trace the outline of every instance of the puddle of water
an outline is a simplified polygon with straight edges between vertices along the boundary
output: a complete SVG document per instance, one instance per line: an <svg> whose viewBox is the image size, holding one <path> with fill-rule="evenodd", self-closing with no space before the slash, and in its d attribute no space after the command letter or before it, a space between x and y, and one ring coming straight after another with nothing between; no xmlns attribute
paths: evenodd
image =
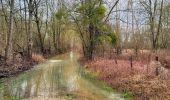
<svg viewBox="0 0 170 100"><path fill-rule="evenodd" d="M78 66L77 59L77 55L72 52L68 53L70 54L64 54L60 56L55 57L44 63L37 66L34 70L27 72L24 73L18 76L10 78L2 79L0 85L0 100L23 100L21 99L28 100L123 100L120 95L112 92L108 92L102 89L94 84L89 80L88 80L81 75L80 67Z"/></svg>

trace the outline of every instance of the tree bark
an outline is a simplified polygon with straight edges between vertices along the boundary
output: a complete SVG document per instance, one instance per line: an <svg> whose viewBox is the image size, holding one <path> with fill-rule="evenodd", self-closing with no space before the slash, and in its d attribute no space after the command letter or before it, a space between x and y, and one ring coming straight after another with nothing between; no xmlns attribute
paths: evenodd
<svg viewBox="0 0 170 100"><path fill-rule="evenodd" d="M33 0L29 0L28 9L29 7L29 19L28 32L28 41L27 39L28 43L27 46L28 44L28 56L31 60L32 56L32 49L33 45L32 36L32 24L33 10Z"/></svg>
<svg viewBox="0 0 170 100"><path fill-rule="evenodd" d="M6 50L5 57L6 55L6 60L7 62L11 62L13 57L13 47L12 43L13 35L13 20L14 20L13 16L14 12L13 14L14 8L14 0L11 0L10 5L10 10L9 23L8 27L9 27L8 33L7 36L7 41Z"/></svg>
<svg viewBox="0 0 170 100"><path fill-rule="evenodd" d="M38 16L38 6L35 1L36 8L35 6L35 10L34 12L35 20L37 27L38 35L40 44L41 52L42 53L44 53L44 39L41 33L40 20Z"/></svg>

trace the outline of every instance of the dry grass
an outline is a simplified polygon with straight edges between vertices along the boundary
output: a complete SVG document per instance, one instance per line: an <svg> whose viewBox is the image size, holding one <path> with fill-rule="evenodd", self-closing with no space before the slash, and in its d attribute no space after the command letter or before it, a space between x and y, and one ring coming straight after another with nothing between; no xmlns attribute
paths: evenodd
<svg viewBox="0 0 170 100"><path fill-rule="evenodd" d="M8 77L16 74L20 72L28 70L32 68L33 68L34 65L38 63L43 62L45 60L43 56L39 54L35 54L35 52L32 56L32 59L25 58L21 57L21 55L19 54L15 55L14 60L10 63L6 63L5 60L1 60L0 63L0 78L3 77Z"/></svg>
<svg viewBox="0 0 170 100"><path fill-rule="evenodd" d="M34 54L36 53L32 54L32 60L39 63L45 61L45 58L40 54Z"/></svg>
<svg viewBox="0 0 170 100"><path fill-rule="evenodd" d="M149 55L149 53L143 53L144 55L138 59L135 59L135 61L133 61L133 67L131 68L129 59L127 59L128 57L126 56L126 59L122 59L122 58L117 60L117 65L114 59L109 59L97 58L93 61L82 61L85 66L85 68L89 70L91 72L96 74L100 80L102 80L109 84L118 90L123 92L123 91L127 90L129 91L131 95L133 95L135 100L169 100L170 98L170 73L169 69L167 69L162 65L160 63L159 76L156 76L155 74L157 65L155 61L153 61L155 56L152 54L153 55ZM160 55L163 57L163 54L160 54L159 57L161 57Z"/></svg>

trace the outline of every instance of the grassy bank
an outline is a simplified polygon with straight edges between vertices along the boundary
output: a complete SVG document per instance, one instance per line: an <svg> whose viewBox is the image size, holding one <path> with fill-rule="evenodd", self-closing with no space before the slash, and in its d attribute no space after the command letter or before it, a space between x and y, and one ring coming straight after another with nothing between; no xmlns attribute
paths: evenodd
<svg viewBox="0 0 170 100"><path fill-rule="evenodd" d="M108 92L119 92L115 89L117 88L114 88L106 82L100 79L99 80L98 74L94 72L90 72L88 69L82 68L83 70L82 76L86 79L93 83L95 85L99 87L103 90L107 91ZM133 100L133 97L129 94L130 93L126 90L122 92L122 97L126 100Z"/></svg>

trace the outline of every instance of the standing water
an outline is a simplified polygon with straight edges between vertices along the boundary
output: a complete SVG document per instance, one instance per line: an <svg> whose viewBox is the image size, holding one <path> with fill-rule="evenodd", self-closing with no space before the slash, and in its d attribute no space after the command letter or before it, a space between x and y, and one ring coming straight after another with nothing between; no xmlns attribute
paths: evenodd
<svg viewBox="0 0 170 100"><path fill-rule="evenodd" d="M123 100L120 95L113 92L109 92L96 85L82 75L82 71L77 61L77 55L72 52L65 54L53 58L49 60L44 63L37 65L34 69L14 77L2 79L0 81L0 100Z"/></svg>

